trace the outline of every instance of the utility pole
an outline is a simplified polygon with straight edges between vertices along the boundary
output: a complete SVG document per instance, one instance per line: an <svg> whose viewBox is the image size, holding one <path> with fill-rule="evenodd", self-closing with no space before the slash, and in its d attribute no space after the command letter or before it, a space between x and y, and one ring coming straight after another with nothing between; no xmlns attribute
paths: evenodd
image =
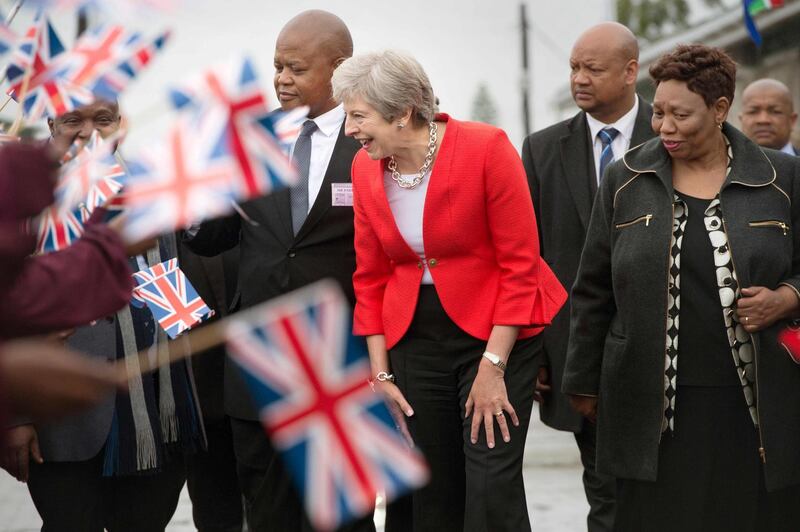
<svg viewBox="0 0 800 532"><path fill-rule="evenodd" d="M532 117L529 100L530 84L529 69L528 46L528 34L529 28L526 11L526 6L525 2L520 2L520 9L521 35L522 57L522 74L521 85L522 99L523 121L523 130L526 138L530 133L530 129Z"/></svg>

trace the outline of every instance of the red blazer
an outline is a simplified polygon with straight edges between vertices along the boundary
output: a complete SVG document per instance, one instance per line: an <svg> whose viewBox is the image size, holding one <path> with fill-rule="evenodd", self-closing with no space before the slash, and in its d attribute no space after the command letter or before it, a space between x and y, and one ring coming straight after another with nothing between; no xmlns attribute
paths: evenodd
<svg viewBox="0 0 800 532"><path fill-rule="evenodd" d="M431 173L423 214L425 256L440 300L449 317L465 332L480 339L487 339L494 325L521 326L520 338L533 336L549 323L566 300L566 292L539 254L538 233L530 194L520 158L502 130L483 124L458 121L440 114L437 119L447 121L447 128ZM410 248L397 228L384 188L385 161L374 161L361 149L353 160L352 175L354 195L356 270L353 278L356 297L354 333L360 335L384 334L388 348L393 347L407 331L415 311L423 270L419 256Z"/></svg>

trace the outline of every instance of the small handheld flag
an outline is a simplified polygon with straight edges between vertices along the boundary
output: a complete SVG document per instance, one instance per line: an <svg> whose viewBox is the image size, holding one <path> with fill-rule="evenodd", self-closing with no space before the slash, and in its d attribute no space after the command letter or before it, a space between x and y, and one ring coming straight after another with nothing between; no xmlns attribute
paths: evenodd
<svg viewBox="0 0 800 532"><path fill-rule="evenodd" d="M134 304L140 307L142 302L150 309L159 324L169 337L173 339L201 322L210 318L214 313L205 303L179 268L175 258L146 269L132 274L138 285L133 290Z"/></svg>
<svg viewBox="0 0 800 532"><path fill-rule="evenodd" d="M229 352L241 369L262 423L283 459L303 499L311 523L319 530L330 530L371 511L378 491L383 491L390 500L427 482L428 469L420 453L409 447L397 429L381 394L373 391L368 383L370 371L364 344L350 335L351 312L341 289L332 281L325 280L273 300L247 312L246 319L233 317L226 330Z"/></svg>

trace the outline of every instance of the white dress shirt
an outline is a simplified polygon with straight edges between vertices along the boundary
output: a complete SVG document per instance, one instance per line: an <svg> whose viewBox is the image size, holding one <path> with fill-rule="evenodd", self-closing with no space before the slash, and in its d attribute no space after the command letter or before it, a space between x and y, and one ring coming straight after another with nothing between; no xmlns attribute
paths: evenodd
<svg viewBox="0 0 800 532"><path fill-rule="evenodd" d="M319 193L343 122L345 117L342 104L329 111L312 119L318 127L311 135L311 148L308 185L308 207L310 211ZM294 153L294 142L289 153Z"/></svg>
<svg viewBox="0 0 800 532"><path fill-rule="evenodd" d="M410 248L417 254L424 265L424 271L421 284L434 284L425 256L423 237L423 220L424 206L431 172L429 169L418 186L410 189L402 189L392 178L392 174L388 171L384 172L384 185L385 193L399 231ZM411 181L417 176L403 174L402 178L407 181Z"/></svg>
<svg viewBox="0 0 800 532"><path fill-rule="evenodd" d="M795 156L797 155L791 142L790 140L780 151Z"/></svg>
<svg viewBox="0 0 800 532"><path fill-rule="evenodd" d="M629 148L632 135L639 107L639 100L637 96L633 107L624 115L615 122L610 124L606 124L596 119L587 113L586 115L593 147L595 169L598 183L601 177L599 174L600 160L603 147L602 142L598 136L599 131L604 128L611 127L620 132L612 142L611 147L613 155L613 160L620 158Z"/></svg>

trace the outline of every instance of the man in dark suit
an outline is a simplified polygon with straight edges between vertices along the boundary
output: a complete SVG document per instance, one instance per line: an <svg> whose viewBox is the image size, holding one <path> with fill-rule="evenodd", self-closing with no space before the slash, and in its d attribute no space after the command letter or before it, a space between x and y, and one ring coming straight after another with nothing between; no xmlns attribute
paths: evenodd
<svg viewBox="0 0 800 532"><path fill-rule="evenodd" d="M791 144L791 133L797 121L798 114L794 109L791 92L785 84L775 79L763 78L753 82L745 88L742 94L742 109L739 117L743 132L752 140L761 146L778 150L796 156L800 155L800 150Z"/></svg>
<svg viewBox="0 0 800 532"><path fill-rule="evenodd" d="M250 307L323 278L335 278L353 303L352 275L355 269L352 198L350 171L352 160L360 145L344 135L344 110L333 101L330 79L335 68L352 54L352 42L348 29L338 17L324 11L312 10L300 14L287 23L278 36L275 52L275 87L282 109L288 110L305 105L309 107L308 119L292 149L292 155L301 173L301 185L243 204L236 216L203 224L188 242L190 248L200 255L213 255L240 244L239 286L241 308ZM245 497L247 519L251 531L276 530L289 532L311 530L300 501L279 459L269 442L234 367L225 365L225 408L232 420L233 436L240 485ZM370 517L351 526L349 530L375 530Z"/></svg>
<svg viewBox="0 0 800 532"><path fill-rule="evenodd" d="M241 491L238 483L230 420L224 411L223 386L224 361L226 354L224 345L220 345L192 357L192 368L197 394L201 406L208 447L185 457L187 487L192 503L193 522L200 532L241 532L244 520ZM214 257L201 257L190 251L182 241L178 247L179 266L200 296L215 313L207 325L227 316L236 290L238 262L238 247Z"/></svg>
<svg viewBox="0 0 800 532"><path fill-rule="evenodd" d="M584 32L574 45L570 58L572 95L581 111L573 117L535 133L524 140L522 158L528 177L538 224L542 255L564 286L571 287L576 276L594 196L606 165L621 156L628 149L654 136L650 126L651 106L639 98L635 92L638 69L638 46L635 36L625 27L616 23L602 23ZM544 423L556 429L574 432L584 467L583 481L590 508L588 519L588 532L613 531L615 509L615 479L595 473L595 427L571 409L566 396L560 392L569 332L569 305L565 305L544 333L544 358L537 381L541 418Z"/></svg>

